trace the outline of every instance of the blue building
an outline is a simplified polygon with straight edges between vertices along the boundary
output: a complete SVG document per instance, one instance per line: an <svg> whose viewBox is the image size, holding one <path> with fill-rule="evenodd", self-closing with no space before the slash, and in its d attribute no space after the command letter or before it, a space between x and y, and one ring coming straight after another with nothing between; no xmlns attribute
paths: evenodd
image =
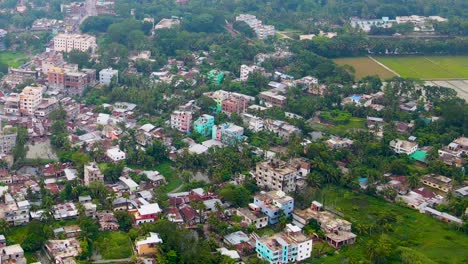
<svg viewBox="0 0 468 264"><path fill-rule="evenodd" d="M214 125L214 117L210 115L204 114L198 118L194 123L193 125L194 127L194 131L206 137L211 136L212 132L212 128Z"/></svg>
<svg viewBox="0 0 468 264"><path fill-rule="evenodd" d="M304 235L299 227L288 224L283 232L279 233L269 237L256 238L256 250L258 257L267 261L272 264L282 264L295 262L304 260L311 257L313 243L311 238Z"/></svg>
<svg viewBox="0 0 468 264"><path fill-rule="evenodd" d="M254 197L254 204L261 208L261 211L267 215L269 224L274 224L278 223L281 215L282 210L287 217L291 217L294 209L294 199L286 194L282 191L271 191L269 192L263 192L259 194Z"/></svg>

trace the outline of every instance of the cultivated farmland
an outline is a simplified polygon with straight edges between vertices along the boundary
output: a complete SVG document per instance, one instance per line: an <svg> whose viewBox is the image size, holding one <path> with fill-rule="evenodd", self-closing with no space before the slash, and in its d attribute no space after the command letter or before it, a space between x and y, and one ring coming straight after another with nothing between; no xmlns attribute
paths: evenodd
<svg viewBox="0 0 468 264"><path fill-rule="evenodd" d="M395 57L376 57L374 58L403 77L410 78L416 78L425 80L450 79L461 79L468 78L468 56L407 56Z"/></svg>
<svg viewBox="0 0 468 264"><path fill-rule="evenodd" d="M386 79L394 77L396 75L375 61L368 57L355 57L353 58L341 58L333 60L339 65L347 65L352 66L355 70L355 75L358 80L366 76L373 75L378 75L382 79Z"/></svg>

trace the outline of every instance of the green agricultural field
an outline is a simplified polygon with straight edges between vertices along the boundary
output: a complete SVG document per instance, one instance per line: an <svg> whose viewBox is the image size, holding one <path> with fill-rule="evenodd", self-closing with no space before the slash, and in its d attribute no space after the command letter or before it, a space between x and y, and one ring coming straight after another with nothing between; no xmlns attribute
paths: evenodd
<svg viewBox="0 0 468 264"><path fill-rule="evenodd" d="M355 71L355 75L357 79L361 79L364 77L372 75L378 75L382 79L387 79L391 78L396 75L390 71L381 65L380 65L371 59L367 57L354 57L352 58L342 58L334 59L334 62L340 65L348 65L353 67Z"/></svg>
<svg viewBox="0 0 468 264"><path fill-rule="evenodd" d="M0 63L3 63L8 65L9 66L14 67L18 67L27 62L28 58L28 56L26 54L22 53L6 51L1 51L0 54Z"/></svg>
<svg viewBox="0 0 468 264"><path fill-rule="evenodd" d="M427 80L434 79L461 79L468 78L468 56L408 56L406 57L374 57L380 62L403 77L410 78L415 78Z"/></svg>
<svg viewBox="0 0 468 264"><path fill-rule="evenodd" d="M315 193L312 197L326 206L331 206L343 214L345 219L353 223L353 231L364 226L375 225L379 214L390 213L396 216L396 222L392 223L389 231L385 233L389 238L392 244L392 253L385 263L401 263L399 249L406 249L417 255L423 256L437 263L468 263L468 236L451 225L435 219L411 209L387 202L377 198L335 187L327 187ZM359 260L368 259L367 252L367 243L379 238L381 234L376 232L365 234L358 234L357 242L353 245L342 248L338 254L311 260L312 263L355 263Z"/></svg>

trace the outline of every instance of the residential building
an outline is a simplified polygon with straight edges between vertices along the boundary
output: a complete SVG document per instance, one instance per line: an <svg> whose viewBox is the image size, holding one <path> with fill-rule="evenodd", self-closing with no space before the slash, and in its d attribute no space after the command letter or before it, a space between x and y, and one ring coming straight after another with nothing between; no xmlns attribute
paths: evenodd
<svg viewBox="0 0 468 264"><path fill-rule="evenodd" d="M54 51L65 52L69 52L73 50L78 50L83 52L87 52L89 51L94 52L97 47L96 42L96 38L93 36L85 34L76 34L60 33L53 38Z"/></svg>
<svg viewBox="0 0 468 264"><path fill-rule="evenodd" d="M251 209L245 208L240 208L236 210L236 215L237 215L243 218L242 223L244 223L247 225L253 225L258 229L262 228L268 225L268 216L260 211L260 207L259 207L254 204L248 204Z"/></svg>
<svg viewBox="0 0 468 264"><path fill-rule="evenodd" d="M423 176L422 176L420 181L425 185L442 191L446 193L450 192L452 189L452 179L441 175L432 174L428 174Z"/></svg>
<svg viewBox="0 0 468 264"><path fill-rule="evenodd" d="M113 212L103 211L101 212L96 213L96 217L97 217L100 227L100 229L101 231L118 230L119 226L119 224Z"/></svg>
<svg viewBox="0 0 468 264"><path fill-rule="evenodd" d="M410 155L414 153L418 148L418 144L415 142L413 142L405 140L395 139L390 142L390 148L395 152L399 154L403 154Z"/></svg>
<svg viewBox="0 0 468 264"><path fill-rule="evenodd" d="M174 111L171 115L171 121L170 123L172 128L184 133L189 133L192 125L192 112L188 111Z"/></svg>
<svg viewBox="0 0 468 264"><path fill-rule="evenodd" d="M20 98L20 113L24 115L34 115L35 112L37 108L42 101L42 99L43 87L26 86L20 94L19 96Z"/></svg>
<svg viewBox="0 0 468 264"><path fill-rule="evenodd" d="M16 145L17 132L17 128L7 125L0 131L0 153L6 154L10 154L12 150Z"/></svg>
<svg viewBox="0 0 468 264"><path fill-rule="evenodd" d="M78 257L81 253L82 249L81 248L80 243L77 239L73 238L62 240L48 240L45 247L49 255L54 259L56 263L70 263L75 262L75 257Z"/></svg>
<svg viewBox="0 0 468 264"><path fill-rule="evenodd" d="M280 94L276 92L270 91L265 91L260 93L260 97L264 104L268 107L272 107L274 106L279 107L283 107L286 105L287 101L287 97Z"/></svg>
<svg viewBox="0 0 468 264"><path fill-rule="evenodd" d="M258 206L261 212L265 213L268 217L268 224L274 224L278 223L281 216L281 210L287 217L291 216L294 209L294 200L292 197L288 196L282 191L271 191L269 192L262 192L259 194L255 195L254 200L254 205Z"/></svg>
<svg viewBox="0 0 468 264"><path fill-rule="evenodd" d="M60 220L73 219L78 217L79 213L74 203L70 202L54 205L52 209L55 220Z"/></svg>
<svg viewBox="0 0 468 264"><path fill-rule="evenodd" d="M317 222L322 230L324 231L327 242L334 247L338 248L339 247L347 244L351 244L355 242L357 236L351 232L351 223L343 219L338 218L335 214L323 210L323 205L317 201L313 201L310 207L303 210L294 210L293 215L293 224L299 227L303 227L313 220Z"/></svg>
<svg viewBox="0 0 468 264"><path fill-rule="evenodd" d="M156 24L154 29L156 30L163 29L169 29L173 27L178 26L180 25L180 21L178 18L174 18L166 19L168 18L163 18Z"/></svg>
<svg viewBox="0 0 468 264"><path fill-rule="evenodd" d="M83 92L86 87L90 86L94 86L96 83L96 70L92 69L82 69L81 71L75 70L71 70L59 67L51 67L48 71L47 76L48 84L49 88L63 90L64 96L80 96Z"/></svg>
<svg viewBox="0 0 468 264"><path fill-rule="evenodd" d="M461 225L463 224L463 220L447 213L439 211L429 207L424 207L421 212L431 216L442 221L449 223L458 224L456 225Z"/></svg>
<svg viewBox="0 0 468 264"><path fill-rule="evenodd" d="M434 207L444 202L444 198L442 196L435 193L427 188L421 187L422 188L415 189L407 193L406 195L398 196L398 200L400 200L407 204L410 207L414 209L421 210L427 206Z"/></svg>
<svg viewBox="0 0 468 264"><path fill-rule="evenodd" d="M100 84L109 85L114 77L118 80L118 70L115 70L111 68L106 68L108 69L104 69L99 72L99 80Z"/></svg>
<svg viewBox="0 0 468 264"><path fill-rule="evenodd" d="M265 119L264 125L265 129L272 132L277 136L286 141L288 141L291 136L294 135L301 135L301 130L295 126L290 124L289 123L284 121L278 120L267 119L266 121Z"/></svg>
<svg viewBox="0 0 468 264"><path fill-rule="evenodd" d="M244 112L248 107L251 102L255 101L254 97L242 94L241 93L229 92L222 90L217 91L203 94L213 99L217 104L216 109L214 109L215 112L219 112L221 111L229 115L234 112L240 114Z"/></svg>
<svg viewBox="0 0 468 264"><path fill-rule="evenodd" d="M302 159L292 159L288 162L283 161L278 159L274 159L258 163L257 163L254 175L257 185L261 188L272 190L277 190L289 193L296 190L296 181L300 178L305 177L310 171L310 164L306 161Z"/></svg>
<svg viewBox="0 0 468 264"><path fill-rule="evenodd" d="M136 246L137 252L139 256L146 255L153 255L157 253L157 250L156 245L163 243L162 239L161 239L157 233L150 232L148 236L144 239L142 240L136 241Z"/></svg>
<svg viewBox="0 0 468 264"><path fill-rule="evenodd" d="M5 97L4 112L7 115L19 115L20 113L20 97L18 93L12 93Z"/></svg>
<svg viewBox="0 0 468 264"><path fill-rule="evenodd" d="M365 32L370 32L370 31L372 27L386 28L390 28L398 21L389 19L389 17L383 17L380 19L362 19L354 17L352 17L350 21L351 26L354 28L359 28Z"/></svg>
<svg viewBox="0 0 468 264"><path fill-rule="evenodd" d="M115 0L104 0L106 1L101 0L99 1L95 1L95 7L96 15L115 15Z"/></svg>
<svg viewBox="0 0 468 264"><path fill-rule="evenodd" d="M258 257L267 261L272 264L294 263L295 262L302 261L311 257L313 242L311 238L304 235L299 227L287 224L285 230L270 237L256 238L256 251Z"/></svg>
<svg viewBox="0 0 468 264"><path fill-rule="evenodd" d="M120 178L119 176L119 180L125 187L125 189L128 189L131 193L135 192L139 190L139 185L129 177L121 176Z"/></svg>
<svg viewBox="0 0 468 264"><path fill-rule="evenodd" d="M276 32L274 26L270 25L265 25L253 15L247 14L241 14L236 17L236 21L242 21L246 23L256 34L259 39L265 39L271 36L274 36Z"/></svg>
<svg viewBox="0 0 468 264"><path fill-rule="evenodd" d="M349 138L344 138L333 136L331 136L330 139L329 139L325 142L329 148L337 150L336 149L348 148L354 143L353 140L347 139Z"/></svg>
<svg viewBox="0 0 468 264"><path fill-rule="evenodd" d="M2 208L5 221L10 224L16 226L22 225L26 224L30 222L30 205L28 201L16 201L9 193L5 193L4 198L6 207Z"/></svg>
<svg viewBox="0 0 468 264"><path fill-rule="evenodd" d="M25 264L28 262L27 261L24 255L24 251L21 246L22 245L17 244L4 247L0 249L0 258L1 264Z"/></svg>
<svg viewBox="0 0 468 264"><path fill-rule="evenodd" d="M220 141L224 144L229 145L233 145L243 140L244 128L233 124L231 123L227 123L217 126L213 126L212 131L212 139L214 139Z"/></svg>
<svg viewBox="0 0 468 264"><path fill-rule="evenodd" d="M122 161L126 159L126 153L121 150L120 150L118 146L111 148L106 151L106 156L113 162L117 162Z"/></svg>
<svg viewBox="0 0 468 264"><path fill-rule="evenodd" d="M158 217L158 214L162 212L162 211L157 203L154 203L150 204L144 204L139 207L140 208L129 210L129 213L132 214L134 221L135 225L139 225L143 223L151 223L157 221Z"/></svg>
<svg viewBox="0 0 468 264"><path fill-rule="evenodd" d="M468 186L463 186L465 187L462 187L458 189L455 190L455 194L460 197L468 197Z"/></svg>
<svg viewBox="0 0 468 264"><path fill-rule="evenodd" d="M242 231L237 231L224 236L223 239L223 241L226 245L231 246L237 246L240 244L244 243L249 242L250 238Z"/></svg>
<svg viewBox="0 0 468 264"><path fill-rule="evenodd" d="M240 80L245 82L246 81L247 81L251 73L256 72L258 72L262 74L266 74L266 70L262 67L254 65L249 66L244 64L242 64L240 68Z"/></svg>
<svg viewBox="0 0 468 264"><path fill-rule="evenodd" d="M24 83L26 80L30 80L35 81L38 79L38 71L34 70L19 68L15 68L9 67L8 69L8 73L3 79L5 83L13 87L15 87L20 84Z"/></svg>
<svg viewBox="0 0 468 264"><path fill-rule="evenodd" d="M220 85L223 81L225 76L224 72L215 69L208 71L207 79L208 83L212 83L216 85Z"/></svg>
<svg viewBox="0 0 468 264"><path fill-rule="evenodd" d="M230 257L232 259L238 264L241 264L242 262L241 258L239 254L236 250L227 250L229 249L222 247L224 248L218 248L217 251L220 252L221 255Z"/></svg>
<svg viewBox="0 0 468 264"><path fill-rule="evenodd" d="M214 125L214 116L203 114L203 115L196 120L195 119L194 126L194 131L206 137L212 135L212 128Z"/></svg>
<svg viewBox="0 0 468 264"><path fill-rule="evenodd" d="M57 99L55 98L43 98L41 102L37 107L34 113L35 116L38 117L46 117L53 111L59 108L59 103Z"/></svg>
<svg viewBox="0 0 468 264"><path fill-rule="evenodd" d="M248 128L250 130L253 132L258 132L264 130L264 120L261 118L248 113L243 113L242 118L244 122L244 123Z"/></svg>
<svg viewBox="0 0 468 264"><path fill-rule="evenodd" d="M468 156L468 138L466 137L461 137L456 139L448 145L443 147L442 148L438 150L439 158L442 161L446 164L451 166L454 165L458 167L462 167L465 163L467 163L466 159L463 158L463 154Z"/></svg>
<svg viewBox="0 0 468 264"><path fill-rule="evenodd" d="M363 107L367 107L371 105L373 101L373 96L364 94L365 95L354 95L347 97L342 100L342 105L345 105L352 104L356 106Z"/></svg>
<svg viewBox="0 0 468 264"><path fill-rule="evenodd" d="M95 162L91 162L84 166L84 183L87 187L91 182L97 181L102 182L104 182L104 176L99 168Z"/></svg>

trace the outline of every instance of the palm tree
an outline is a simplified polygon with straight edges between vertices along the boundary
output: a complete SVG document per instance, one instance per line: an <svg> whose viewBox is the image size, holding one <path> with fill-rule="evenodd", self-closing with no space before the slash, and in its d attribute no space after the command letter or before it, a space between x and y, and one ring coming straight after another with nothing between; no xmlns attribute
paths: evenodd
<svg viewBox="0 0 468 264"><path fill-rule="evenodd" d="M420 176L416 174L413 173L409 175L408 174L407 179L408 183L411 189L416 188L419 184L420 180Z"/></svg>

